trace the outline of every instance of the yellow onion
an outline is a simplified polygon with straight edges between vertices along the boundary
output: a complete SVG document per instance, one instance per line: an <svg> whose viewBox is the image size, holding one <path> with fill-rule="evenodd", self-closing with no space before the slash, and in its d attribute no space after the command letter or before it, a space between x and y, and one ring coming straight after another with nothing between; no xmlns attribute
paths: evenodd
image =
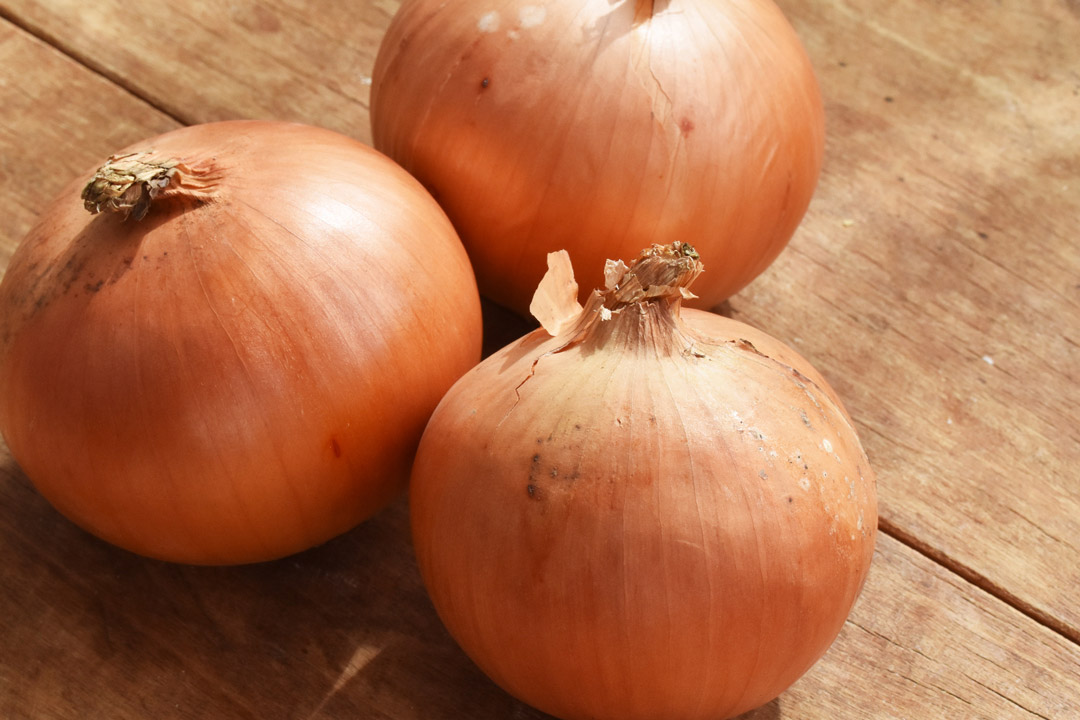
<svg viewBox="0 0 1080 720"><path fill-rule="evenodd" d="M651 244L694 238L701 254L719 261L695 288L702 306L711 307L738 291L764 270L785 246L806 211L817 182L824 152L824 116L820 93L810 62L793 28L771 0L437 0L405 0L385 35L374 68L371 99L372 141L420 180L446 209L473 260L481 293L524 314L544 270L547 252L565 248L582 274L582 289L599 287L605 258L630 257Z"/></svg>
<svg viewBox="0 0 1080 720"><path fill-rule="evenodd" d="M439 404L422 437L410 484L413 536L420 569L438 614L463 649L495 682L525 702L565 720L715 720L731 717L772 700L811 667L835 639L863 586L873 554L877 515L874 477L847 412L821 375L786 345L749 326L711 313L680 307L702 265L690 246L677 243L644 252L632 266L608 262L606 289L593 292L584 310L558 293L577 295L563 255L552 255L552 268L533 305L545 326L495 353L460 379Z"/></svg>
<svg viewBox="0 0 1080 720"><path fill-rule="evenodd" d="M374 513L405 487L416 443L437 400L480 356L480 301L467 257L447 217L421 185L388 158L343 135L307 126L253 121L197 125L146 140L73 182L47 210L14 254L0 290L0 429L15 458L39 491L65 515L99 537L138 553L185 563L218 564L267 560L329 540Z"/></svg>

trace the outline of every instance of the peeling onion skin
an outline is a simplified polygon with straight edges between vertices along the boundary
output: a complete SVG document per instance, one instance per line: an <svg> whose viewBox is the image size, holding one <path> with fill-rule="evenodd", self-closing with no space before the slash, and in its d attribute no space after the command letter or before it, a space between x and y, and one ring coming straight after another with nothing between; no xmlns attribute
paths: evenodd
<svg viewBox="0 0 1080 720"><path fill-rule="evenodd" d="M455 384L434 413L421 441L410 484L411 520L419 567L437 612L457 642L488 676L522 701L564 720L715 720L732 717L771 701L809 669L836 638L867 577L877 534L875 479L846 411L820 374L790 348L745 324L703 311L679 308L678 298L629 304L602 322L592 300L578 325L554 338L539 329L489 357Z"/></svg>
<svg viewBox="0 0 1080 720"><path fill-rule="evenodd" d="M405 0L384 37L373 71L371 114L373 143L417 177L446 209L471 256L482 294L526 316L531 293L543 275L546 252L568 249L585 293L603 283L599 271L606 258L633 257L643 247L692 237L702 256L715 259L710 273L695 286L699 307L714 307L762 273L785 247L805 213L817 183L824 154L824 113L819 88L810 62L793 28L771 0L552 0L511 0L493 5L467 0Z"/></svg>
<svg viewBox="0 0 1080 720"><path fill-rule="evenodd" d="M107 541L143 555L188 564L234 564L274 559L325 542L375 513L404 489L421 429L443 393L480 358L481 323L479 297L467 257L446 216L422 186L391 161L367 146L330 131L283 123L241 121L192 126L130 147L184 160L193 174L164 191L142 220L86 212L78 195L91 173L71 184L45 212L15 253L0 288L0 429L15 458L42 495L71 520Z"/></svg>

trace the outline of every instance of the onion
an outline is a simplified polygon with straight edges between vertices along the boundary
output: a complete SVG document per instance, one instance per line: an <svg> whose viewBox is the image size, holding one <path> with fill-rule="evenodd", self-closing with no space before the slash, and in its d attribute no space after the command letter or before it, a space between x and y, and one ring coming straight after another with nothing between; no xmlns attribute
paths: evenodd
<svg viewBox="0 0 1080 720"><path fill-rule="evenodd" d="M404 489L416 444L431 411L452 382L480 359L480 302L466 254L445 215L417 181L375 150L330 131L285 123L229 122L190 127L147 140L111 159L88 187L89 173L61 193L18 248L0 288L0 428L15 458L41 493L64 515L101 538L141 554L181 562L207 564L241 563L276 558L318 544L356 525ZM79 194L84 185L86 206L120 213L87 214Z"/></svg>
<svg viewBox="0 0 1080 720"><path fill-rule="evenodd" d="M797 353L758 330L715 314L679 307L701 265L690 247L678 243L645 251L632 266L609 262L607 290L594 292L572 318L558 316L565 303L537 299L546 329L537 330L489 357L457 382L435 410L421 441L410 484L411 516L417 561L435 607L451 634L486 674L516 697L561 719L676 720L728 718L770 701L803 674L835 640L865 581L873 552L877 516L874 478L849 417L824 379ZM574 293L563 255L555 255L550 286Z"/></svg>
<svg viewBox="0 0 1080 720"><path fill-rule="evenodd" d="M697 286L698 306L713 307L757 277L784 248L807 209L819 175L824 151L824 112L812 66L792 27L771 0L503 0L495 4L474 0L405 0L383 39L372 76L371 111L373 143L417 177L445 208L470 253L482 294L524 314L551 250L567 249L587 291L602 284L600 273L605 258L634 256L642 247L692 238L701 253L719 262Z"/></svg>

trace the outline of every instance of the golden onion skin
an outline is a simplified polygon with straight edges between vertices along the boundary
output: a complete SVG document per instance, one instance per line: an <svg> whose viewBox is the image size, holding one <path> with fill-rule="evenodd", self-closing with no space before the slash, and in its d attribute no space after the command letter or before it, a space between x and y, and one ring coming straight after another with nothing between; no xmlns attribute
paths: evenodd
<svg viewBox="0 0 1080 720"><path fill-rule="evenodd" d="M732 717L772 700L810 668L836 638L865 581L873 554L877 520L874 476L848 416L822 376L789 347L744 324L708 312L684 309L675 321L660 304L644 303L553 337L539 329L486 359L454 385L428 423L413 470L410 497L415 547L422 575L440 617L467 654L498 684L520 699L563 720L713 720Z"/></svg>
<svg viewBox="0 0 1080 720"><path fill-rule="evenodd" d="M467 0L405 0L384 37L373 71L371 114L373 143L417 177L445 208L470 253L482 294L526 315L531 294L544 272L546 252L566 249L579 270L584 291L603 285L600 273L605 258L631 257L648 244L690 239L704 256L717 260L695 288L700 307L714 307L763 272L786 245L806 211L817 182L824 154L824 110L811 64L794 30L772 0L553 0L511 0L493 5Z"/></svg>
<svg viewBox="0 0 1080 720"><path fill-rule="evenodd" d="M239 121L193 126L147 140L118 154L147 149L190 165L189 186L178 179L141 218L87 213L79 196L91 172L71 184L45 212L15 253L0 288L0 428L16 460L44 497L71 520L107 541L144 555L184 563L227 564L266 560L300 551L340 534L377 511L403 490L421 430L444 391L480 357L481 320L478 294L466 255L447 218L423 187L382 154L342 135L300 124Z"/></svg>

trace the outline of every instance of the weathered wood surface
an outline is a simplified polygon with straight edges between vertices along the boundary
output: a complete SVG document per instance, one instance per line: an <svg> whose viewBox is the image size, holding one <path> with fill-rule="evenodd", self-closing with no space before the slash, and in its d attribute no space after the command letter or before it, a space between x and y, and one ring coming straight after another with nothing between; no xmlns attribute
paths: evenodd
<svg viewBox="0 0 1080 720"><path fill-rule="evenodd" d="M1073 2L936 3L912 2L799 2L786 3L814 56L827 100L828 150L822 184L797 240L765 277L732 302L737 317L793 341L834 383L856 418L879 476L883 526L1080 642L1080 373L1080 152L1080 6Z"/></svg>
<svg viewBox="0 0 1080 720"><path fill-rule="evenodd" d="M395 0L348 2L315 2L311 0L245 0L235 3L146 1L135 6L114 0L90 4L73 0L1 1L0 11L73 57L186 124L243 117L308 122L371 141L367 108L372 66L384 30L398 5Z"/></svg>
<svg viewBox="0 0 1080 720"><path fill-rule="evenodd" d="M288 560L237 568L194 568L144 560L92 539L52 512L21 477L3 476L5 516L0 521L0 605L4 612L0 645L0 717L10 720L49 718L92 720L229 718L330 720L337 718L385 718L394 720L537 719L548 717L510 698L482 676L449 638L427 600L409 548L405 502L401 502L342 538ZM827 720L943 718L999 720L1072 717L1080 702L1080 648L887 536L882 538L868 586L836 644L812 671L775 702L744 717L748 720Z"/></svg>
<svg viewBox="0 0 1080 720"><path fill-rule="evenodd" d="M867 588L838 642L806 678L752 718L1070 718L1080 716L1080 470L1080 245L1071 232L1080 213L1080 16L1075 2L904 3L783 0L818 69L827 103L829 142L823 181L803 227L773 268L730 303L729 312L793 344L830 378L856 420L879 478L884 533ZM0 468L0 718L339 718L540 718L490 684L451 643L427 602L408 547L404 502L324 548L262 566L224 569L185 568L143 560L97 542L53 513L4 450ZM0 98L0 268L45 202L73 175L131 141L186 123L234 117L274 117L325 125L367 141L367 82L378 41L396 2L311 3L304 0L150 3L0 0ZM506 338L521 327L494 311L489 330Z"/></svg>

